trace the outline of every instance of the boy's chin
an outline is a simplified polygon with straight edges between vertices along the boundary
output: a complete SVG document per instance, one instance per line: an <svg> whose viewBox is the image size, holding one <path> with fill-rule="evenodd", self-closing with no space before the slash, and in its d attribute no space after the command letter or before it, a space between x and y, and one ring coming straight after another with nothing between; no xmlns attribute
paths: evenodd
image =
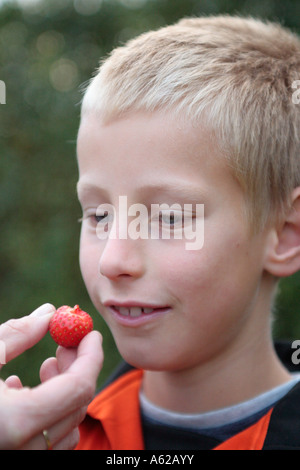
<svg viewBox="0 0 300 470"><path fill-rule="evenodd" d="M137 357L133 355L129 354L121 354L121 355L126 362L133 367L139 369L147 370L152 371L161 371L165 370L165 365L160 361L154 360L151 358L145 358Z"/></svg>
<svg viewBox="0 0 300 470"><path fill-rule="evenodd" d="M119 351L123 359L130 365L135 368L140 369L147 371L167 372L178 372L186 368L184 364L180 364L180 360L176 359L171 353L169 357L165 354L160 354L156 351L151 354L145 354L142 352L135 352L125 351L119 348Z"/></svg>

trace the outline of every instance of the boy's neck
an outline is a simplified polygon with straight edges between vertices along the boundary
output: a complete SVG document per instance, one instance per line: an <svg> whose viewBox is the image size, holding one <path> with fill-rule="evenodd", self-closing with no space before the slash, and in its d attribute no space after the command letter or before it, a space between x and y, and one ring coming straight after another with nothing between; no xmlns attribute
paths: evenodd
<svg viewBox="0 0 300 470"><path fill-rule="evenodd" d="M188 370L180 371L146 371L144 377L143 390L147 398L157 406L177 412L195 413L210 411L230 406L250 399L290 380L290 375L280 362L274 350L271 340L263 341L259 338L255 338L244 345L242 349L234 349L230 351L224 352L223 356L213 359L206 363Z"/></svg>

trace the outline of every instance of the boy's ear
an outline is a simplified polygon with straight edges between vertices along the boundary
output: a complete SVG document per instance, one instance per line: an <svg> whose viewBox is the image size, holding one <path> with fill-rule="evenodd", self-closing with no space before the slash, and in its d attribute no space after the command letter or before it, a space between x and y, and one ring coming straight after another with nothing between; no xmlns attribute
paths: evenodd
<svg viewBox="0 0 300 470"><path fill-rule="evenodd" d="M300 268L300 187L297 187L292 193L291 208L280 228L273 229L268 241L266 261L265 262L265 268L268 272L277 277L287 277L297 272Z"/></svg>

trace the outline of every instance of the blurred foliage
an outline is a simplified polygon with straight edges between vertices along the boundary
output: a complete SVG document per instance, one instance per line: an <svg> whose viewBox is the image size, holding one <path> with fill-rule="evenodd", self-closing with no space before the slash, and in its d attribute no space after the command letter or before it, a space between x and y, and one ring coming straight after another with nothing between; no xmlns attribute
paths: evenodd
<svg viewBox="0 0 300 470"><path fill-rule="evenodd" d="M115 46L144 31L172 23L184 16L220 13L251 15L276 20L298 32L300 28L300 0L155 0L29 0L20 7L18 3L6 2L0 8L0 79L6 83L6 105L0 105L0 196L1 200L0 213L1 224L0 239L0 322L27 314L43 303L50 302L57 306L78 303L93 315L96 327L103 332L106 355L105 366L98 383L103 380L119 358L109 331L90 302L79 271L78 252L80 226L77 221L81 214L75 191L77 176L75 145L79 119L80 88L91 76L100 59ZM300 338L300 274L282 282L276 310L275 337ZM36 346L3 368L2 377L14 373L19 374L25 385L37 384L39 366L46 357L55 353L55 345L48 335Z"/></svg>

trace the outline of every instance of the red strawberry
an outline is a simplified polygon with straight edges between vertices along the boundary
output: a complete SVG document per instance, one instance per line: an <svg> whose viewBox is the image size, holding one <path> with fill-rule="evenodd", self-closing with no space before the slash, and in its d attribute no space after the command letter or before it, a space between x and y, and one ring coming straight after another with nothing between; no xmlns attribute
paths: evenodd
<svg viewBox="0 0 300 470"><path fill-rule="evenodd" d="M53 316L50 321L49 328L50 334L56 343L66 348L77 347L80 342L93 328L93 321L89 314L80 309L79 305L76 305L72 308L66 305L57 309L56 313Z"/></svg>

